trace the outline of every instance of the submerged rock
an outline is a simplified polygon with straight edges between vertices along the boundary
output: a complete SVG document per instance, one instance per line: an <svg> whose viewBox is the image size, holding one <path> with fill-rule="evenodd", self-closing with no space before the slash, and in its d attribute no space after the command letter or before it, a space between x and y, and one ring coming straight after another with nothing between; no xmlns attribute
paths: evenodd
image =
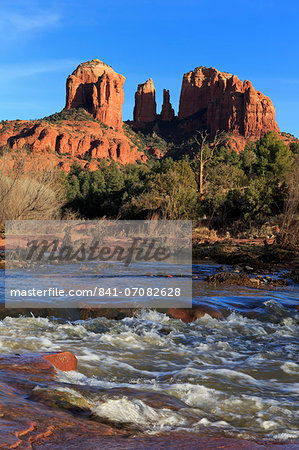
<svg viewBox="0 0 299 450"><path fill-rule="evenodd" d="M29 398L35 401L40 401L52 407L57 407L63 409L79 412L83 412L87 411L90 412L93 405L88 402L84 397L79 394L65 390L54 389L37 387L32 393Z"/></svg>
<svg viewBox="0 0 299 450"><path fill-rule="evenodd" d="M232 273L223 272L208 276L204 280L209 283L220 284L224 286L241 286L257 288L255 287L261 287L263 282L264 278L256 277L258 278L253 278L246 274ZM288 281L283 279L275 279L268 277L264 280L267 282L267 287L283 287L289 285Z"/></svg>
<svg viewBox="0 0 299 450"><path fill-rule="evenodd" d="M4 370L30 373L47 372L51 374L55 374L55 368L56 368L62 371L66 371L77 370L77 359L73 353L66 351L64 352L43 353L35 354L16 354L0 356L0 370L4 371Z"/></svg>
<svg viewBox="0 0 299 450"><path fill-rule="evenodd" d="M207 314L213 318L219 319L223 319L222 313L218 310L208 305L198 305L189 309L187 308L171 308L167 311L171 317L175 319L179 319L186 323L190 323L202 317Z"/></svg>

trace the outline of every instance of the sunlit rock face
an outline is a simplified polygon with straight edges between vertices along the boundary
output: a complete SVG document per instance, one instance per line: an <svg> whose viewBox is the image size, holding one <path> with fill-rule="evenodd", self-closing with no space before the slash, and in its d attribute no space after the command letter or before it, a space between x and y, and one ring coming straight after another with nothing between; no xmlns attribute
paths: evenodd
<svg viewBox="0 0 299 450"><path fill-rule="evenodd" d="M98 120L111 127L118 128L122 126L122 107L124 99L124 95L123 86L125 81L125 77L117 73L108 65L97 59L80 64L72 74L67 78L66 87L66 109L82 107L92 114Z"/></svg>
<svg viewBox="0 0 299 450"><path fill-rule="evenodd" d="M271 100L253 87L250 81L246 80L243 82L236 76L225 72L221 72L214 68L208 68L201 66L189 72L184 74L182 84L180 99L178 118L184 121L183 127L188 131L195 129L200 129L207 130L213 135L218 130L238 134L246 138L251 137L259 138L264 134L271 130L279 132L278 126L275 120L275 109Z"/></svg>

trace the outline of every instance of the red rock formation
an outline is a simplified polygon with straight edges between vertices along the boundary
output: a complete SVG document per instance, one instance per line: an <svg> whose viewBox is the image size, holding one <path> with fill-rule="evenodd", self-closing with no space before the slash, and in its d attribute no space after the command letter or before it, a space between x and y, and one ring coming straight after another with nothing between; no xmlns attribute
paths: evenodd
<svg viewBox="0 0 299 450"><path fill-rule="evenodd" d="M9 146L13 151L24 147L28 147L32 150L32 154L28 156L26 163L30 166L30 160L40 155L40 160L43 167L56 166L58 165L68 172L72 163L76 161L84 167L90 167L94 171L98 165L98 159L106 158L114 160L124 165L130 163L134 163L138 160L145 162L146 158L143 152L138 149L124 133L122 129L118 131L105 128L98 123L91 120L82 121L72 120L63 120L53 124L42 120L40 121L11 121L7 123L5 130L0 124L0 146ZM13 152L11 154L13 159Z"/></svg>
<svg viewBox="0 0 299 450"><path fill-rule="evenodd" d="M98 160L104 158L112 159L122 164L134 163L138 160L145 162L147 156L136 147L122 129L122 105L124 96L123 89L125 78L113 71L111 67L98 60L94 60L80 65L67 79L66 108L69 112L64 111L44 119L33 121L8 121L0 124L0 146L6 146L16 150L25 146L31 149L34 155L41 154L40 164L45 167L58 165L68 172L74 161L95 171L98 166ZM28 155L27 164L30 168L31 155ZM80 110L74 108L84 108L87 112Z"/></svg>
<svg viewBox="0 0 299 450"><path fill-rule="evenodd" d="M97 119L109 126L117 128L121 128L122 124L122 107L124 99L123 85L125 81L125 77L117 73L109 66L97 59L80 64L74 72L68 77L66 85L66 109L82 107L92 114Z"/></svg>
<svg viewBox="0 0 299 450"><path fill-rule="evenodd" d="M174 110L170 102L170 97L169 90L165 90L164 88L163 93L163 101L161 115L161 120L164 121L169 121L173 120L175 115Z"/></svg>
<svg viewBox="0 0 299 450"><path fill-rule="evenodd" d="M153 122L157 119L156 112L155 90L154 86L153 81L151 78L142 84L139 84L137 91L135 94L134 120L135 123L142 123Z"/></svg>
<svg viewBox="0 0 299 450"><path fill-rule="evenodd" d="M260 92L255 90L250 82L246 80L244 83L235 76L228 73L220 72L214 68L197 67L194 71L184 74L180 99L179 114L178 116L180 120L184 120L182 126L187 132L198 128L203 130L208 129L213 136L217 130L230 132L238 134L246 138L251 137L258 139L262 135L271 130L280 131L275 120L275 109L270 99Z"/></svg>

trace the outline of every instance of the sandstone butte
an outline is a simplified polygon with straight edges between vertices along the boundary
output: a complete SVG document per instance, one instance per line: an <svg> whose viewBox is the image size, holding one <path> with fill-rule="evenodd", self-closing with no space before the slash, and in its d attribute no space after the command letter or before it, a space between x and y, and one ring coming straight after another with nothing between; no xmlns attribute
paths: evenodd
<svg viewBox="0 0 299 450"><path fill-rule="evenodd" d="M251 138L258 139L267 132L273 130L279 133L280 131L275 120L275 109L271 100L253 87L250 81L246 80L243 82L234 75L225 72L221 72L214 68L208 68L200 66L187 73L183 77L178 118L186 123L182 126L186 129L193 129L197 127L209 130L212 135L218 130L232 133L236 137L240 136L246 139Z"/></svg>
<svg viewBox="0 0 299 450"><path fill-rule="evenodd" d="M123 86L125 77L116 73L111 67L96 59L79 65L75 71L68 77L66 85L66 106L62 112L41 120L27 121L5 121L0 124L0 147L7 147L12 150L11 159L15 150L25 147L30 149L32 154L41 156L39 160L42 167L59 166L68 172L73 162L78 162L81 166L96 170L100 159L105 158L116 161L122 164L134 163L139 160L145 163L146 155L136 147L124 132L122 126L122 106L124 97ZM27 163L29 171L31 165L31 158L29 154Z"/></svg>
<svg viewBox="0 0 299 450"><path fill-rule="evenodd" d="M108 65L99 60L94 60L79 65L75 71L67 78L66 87L66 103L65 108L68 110L74 108L82 107L92 114L94 118L102 122L107 125L117 129L122 127L122 107L124 99L124 95L123 86L125 81L125 77L117 73Z"/></svg>

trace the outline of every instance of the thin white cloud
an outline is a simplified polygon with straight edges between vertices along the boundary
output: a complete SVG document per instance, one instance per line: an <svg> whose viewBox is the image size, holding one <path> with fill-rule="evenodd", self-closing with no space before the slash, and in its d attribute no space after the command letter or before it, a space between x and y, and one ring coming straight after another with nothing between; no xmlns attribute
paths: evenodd
<svg viewBox="0 0 299 450"><path fill-rule="evenodd" d="M14 13L14 12L5 11L1 13L0 22L0 30L10 30L19 33L33 31L35 30L49 28L59 23L61 16L56 13L50 13L46 11L43 11L36 14L32 14L28 11L23 14Z"/></svg>
<svg viewBox="0 0 299 450"><path fill-rule="evenodd" d="M20 42L20 39L27 39L32 37L38 32L44 32L62 24L62 18L63 4L51 4L51 0L44 6L41 6L41 2L37 2L36 0L16 0L12 3L11 0L2 0L0 19L0 31L1 41L8 43Z"/></svg>
<svg viewBox="0 0 299 450"><path fill-rule="evenodd" d="M299 79L282 79L281 81L283 82L281 83L293 85L298 85L299 83Z"/></svg>
<svg viewBox="0 0 299 450"><path fill-rule="evenodd" d="M14 64L7 66L2 66L0 69L0 82L8 82L11 80L15 80L20 78L29 77L44 73L56 72L63 71L67 70L72 72L80 62L76 60L70 59L63 59L61 60L53 60L47 61L35 62L24 64Z"/></svg>

